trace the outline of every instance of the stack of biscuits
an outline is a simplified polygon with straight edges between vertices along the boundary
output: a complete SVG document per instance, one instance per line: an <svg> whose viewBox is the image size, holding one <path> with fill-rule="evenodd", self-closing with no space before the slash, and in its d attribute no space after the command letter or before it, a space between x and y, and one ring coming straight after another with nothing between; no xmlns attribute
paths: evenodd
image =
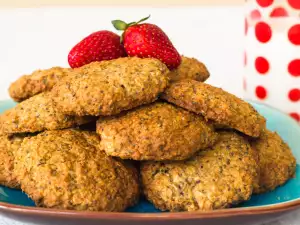
<svg viewBox="0 0 300 225"><path fill-rule="evenodd" d="M227 208L250 199L251 195L270 191L283 184L295 175L296 162L288 145L275 133L266 129L266 120L250 104L223 90L204 83L209 77L209 73L204 64L195 59L182 56L182 64L172 72L158 59L130 57L93 63L74 69L57 67L46 70L39 70L29 75L23 76L11 85L9 91L12 98L20 104L0 115L0 184L13 188L20 188L40 207L63 209L100 211L123 211L137 203L142 194L159 209L163 211L203 211Z"/></svg>

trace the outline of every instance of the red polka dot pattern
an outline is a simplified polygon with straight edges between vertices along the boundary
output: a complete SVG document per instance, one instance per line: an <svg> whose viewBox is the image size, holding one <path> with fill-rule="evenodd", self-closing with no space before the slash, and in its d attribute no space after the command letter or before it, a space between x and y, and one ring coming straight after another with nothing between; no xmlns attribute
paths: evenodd
<svg viewBox="0 0 300 225"><path fill-rule="evenodd" d="M262 57L257 57L255 61L255 67L257 71L261 74L266 74L269 70L270 66L268 60L266 58Z"/></svg>
<svg viewBox="0 0 300 225"><path fill-rule="evenodd" d="M262 7L267 7L271 5L272 5L272 4L274 0L256 0L258 4Z"/></svg>
<svg viewBox="0 0 300 225"><path fill-rule="evenodd" d="M258 98L262 100L266 98L267 96L267 90L262 86L257 86L255 90L256 95Z"/></svg>
<svg viewBox="0 0 300 225"><path fill-rule="evenodd" d="M288 33L288 37L291 43L295 45L300 45L300 24L297 24L293 26L289 29Z"/></svg>
<svg viewBox="0 0 300 225"><path fill-rule="evenodd" d="M256 10L251 11L250 16L251 19L253 20L257 20L261 19L261 14L259 10L255 9Z"/></svg>
<svg viewBox="0 0 300 225"><path fill-rule="evenodd" d="M270 13L270 17L286 17L288 16L288 12L282 7L278 7L276 8Z"/></svg>
<svg viewBox="0 0 300 225"><path fill-rule="evenodd" d="M243 89L246 90L247 90L247 83L245 77L243 80Z"/></svg>
<svg viewBox="0 0 300 225"><path fill-rule="evenodd" d="M289 95L288 93L289 99L293 102L298 102L300 99L300 89L295 88L295 89L290 90Z"/></svg>
<svg viewBox="0 0 300 225"><path fill-rule="evenodd" d="M256 24L255 29L255 33L257 40L263 43L267 43L271 38L272 36L272 32L271 28L267 23L263 22L260 22Z"/></svg>
<svg viewBox="0 0 300 225"><path fill-rule="evenodd" d="M245 35L247 35L248 31L248 22L246 18L245 19Z"/></svg>
<svg viewBox="0 0 300 225"><path fill-rule="evenodd" d="M290 113L290 116L298 122L300 122L300 115L297 113Z"/></svg>
<svg viewBox="0 0 300 225"><path fill-rule="evenodd" d="M253 41L246 49L243 56L244 64L247 76L243 76L243 89L250 99L261 101L271 105L277 100L281 102L276 103L280 110L287 112L288 115L300 124L300 112L298 107L300 103L300 87L298 83L300 76L300 56L298 50L300 46L300 22L295 20L290 20L286 18L300 15L300 0L251 0L253 4L249 4L248 13L245 23L245 32L248 36L246 41ZM289 47L286 48L286 55L272 55L274 51L272 51L270 44L277 44L280 40ZM276 77L277 81L273 77L273 73L282 73L282 77ZM284 41L277 38L279 33L284 39ZM288 78L289 82L282 82ZM254 37L252 34L254 28ZM257 83L254 87L251 85ZM274 70L278 67L278 71ZM281 84L285 86L277 86Z"/></svg>
<svg viewBox="0 0 300 225"><path fill-rule="evenodd" d="M296 59L292 61L291 61L288 66L288 70L290 74L291 75L297 77L299 77L300 75L300 59Z"/></svg>
<svg viewBox="0 0 300 225"><path fill-rule="evenodd" d="M289 5L295 9L300 9L300 1L298 0L288 0L288 3L291 4Z"/></svg>

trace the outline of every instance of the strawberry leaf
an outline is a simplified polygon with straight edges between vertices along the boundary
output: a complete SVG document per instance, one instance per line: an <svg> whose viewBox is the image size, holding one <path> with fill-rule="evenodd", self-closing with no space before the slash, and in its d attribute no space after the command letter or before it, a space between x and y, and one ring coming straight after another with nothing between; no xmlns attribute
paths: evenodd
<svg viewBox="0 0 300 225"><path fill-rule="evenodd" d="M145 21L150 18L151 15L150 15L147 17L143 18L137 22L136 23L138 24L144 21Z"/></svg>
<svg viewBox="0 0 300 225"><path fill-rule="evenodd" d="M128 22L128 27L131 26L138 24L135 22L130 22L129 24Z"/></svg>
<svg viewBox="0 0 300 225"><path fill-rule="evenodd" d="M128 26L128 24L121 20L113 20L112 23L114 27L118 30L126 30Z"/></svg>

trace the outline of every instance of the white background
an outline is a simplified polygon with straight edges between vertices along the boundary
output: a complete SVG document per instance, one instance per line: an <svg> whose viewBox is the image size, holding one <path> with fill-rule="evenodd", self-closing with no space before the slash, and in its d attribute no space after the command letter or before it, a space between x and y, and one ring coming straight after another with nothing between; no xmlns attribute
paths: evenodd
<svg viewBox="0 0 300 225"><path fill-rule="evenodd" d="M54 66L67 66L67 56L70 49L84 37L92 32L104 29L113 30L110 21L114 19L123 19L127 21L133 21L151 14L152 18L148 21L159 25L169 36L181 54L198 58L206 64L211 73L210 83L223 88L242 97L243 56L244 14L242 7L204 8L195 7L191 8L114 8L102 7L82 8L49 8L27 9L0 9L0 100L8 98L7 89L10 83L23 74L30 73L36 69L48 68ZM294 225L299 224L296 220L297 214L295 213L271 225ZM0 225L11 225L19 223L0 217Z"/></svg>
<svg viewBox="0 0 300 225"><path fill-rule="evenodd" d="M173 43L181 54L196 57L207 65L211 73L210 82L217 86L221 86L235 94L241 95L243 66L243 11L242 7L207 8L203 7L185 8L135 8L131 7L123 8L94 7L86 8L50 8L28 9L14 9L0 10L0 99L8 99L7 89L10 83L21 75L29 73L36 69L48 68L54 66L67 66L67 55L71 48L84 37L95 31L106 29L114 31L110 21L119 18L128 21L135 21L151 14L150 22L159 25L169 36Z"/></svg>

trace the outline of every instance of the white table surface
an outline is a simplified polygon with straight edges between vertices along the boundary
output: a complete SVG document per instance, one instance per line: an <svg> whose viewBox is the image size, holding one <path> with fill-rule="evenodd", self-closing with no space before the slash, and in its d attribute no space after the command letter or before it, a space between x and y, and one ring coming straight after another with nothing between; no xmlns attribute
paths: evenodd
<svg viewBox="0 0 300 225"><path fill-rule="evenodd" d="M89 33L103 29L113 30L110 21L118 18L130 21L139 19L151 13L152 18L149 22L156 23L166 31L177 48L182 54L195 57L205 62L211 73L210 83L242 97L243 53L243 38L244 12L242 7L206 8L158 8L150 7L136 8L98 7L82 8L49 8L27 9L0 9L0 47L1 51L0 58L0 100L8 99L7 89L10 83L22 75L39 68L48 68L54 66L67 66L67 55L72 46ZM282 218L278 221L269 222L263 225L300 225L300 220L300 209ZM0 225L27 225L27 224L14 221L0 216Z"/></svg>

